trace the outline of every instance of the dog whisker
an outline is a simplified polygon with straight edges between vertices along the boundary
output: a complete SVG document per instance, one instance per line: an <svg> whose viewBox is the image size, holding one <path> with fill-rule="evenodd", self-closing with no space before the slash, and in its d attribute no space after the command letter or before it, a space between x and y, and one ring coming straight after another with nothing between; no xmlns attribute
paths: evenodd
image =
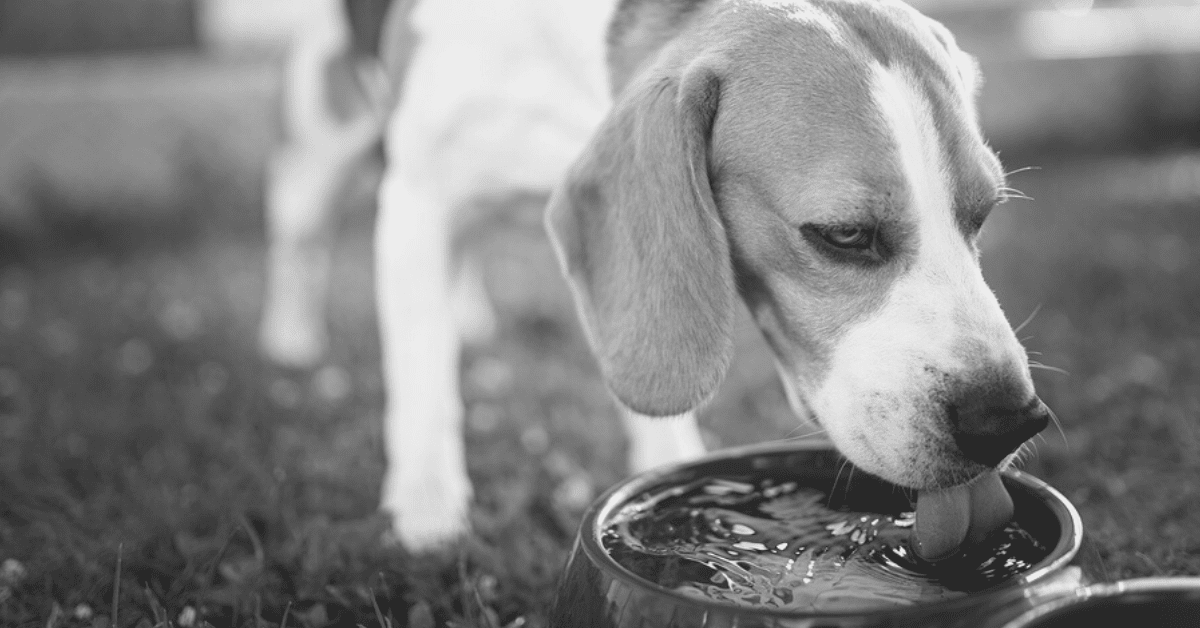
<svg viewBox="0 0 1200 628"><path fill-rule="evenodd" d="M1007 465L1009 468L1016 467L1022 467L1026 463L1028 459L1033 457L1036 453L1037 444L1031 441L1027 441L1020 446L1011 456Z"/></svg>
<svg viewBox="0 0 1200 628"><path fill-rule="evenodd" d="M1063 441L1069 448L1069 443L1060 420L1055 412L1046 404L1046 408L1052 421L1063 440Z"/></svg>
<svg viewBox="0 0 1200 628"><path fill-rule="evenodd" d="M1022 444L1018 449L1011 454L1008 460L1008 469L1020 467L1023 465L1024 461L1023 457L1026 451L1026 445Z"/></svg>
<svg viewBox="0 0 1200 628"><path fill-rule="evenodd" d="M1021 324L1014 328L1014 334L1018 334L1029 324L1030 324L1041 310L1043 304L1039 303Z"/></svg>
<svg viewBox="0 0 1200 628"><path fill-rule="evenodd" d="M824 428L820 428L801 434L797 435L797 432L807 426L802 425L795 428L779 440L782 441L797 440L801 440L826 433L828 431Z"/></svg>
<svg viewBox="0 0 1200 628"><path fill-rule="evenodd" d="M1002 204L1012 199L1016 199L1033 201L1035 199L1014 188L1004 187L999 189L998 203Z"/></svg>
<svg viewBox="0 0 1200 628"><path fill-rule="evenodd" d="M839 466L837 473L835 475L835 479L831 487L830 493L827 498L827 506L832 507L834 495L843 470L848 466L850 460L843 458L842 462ZM853 468L851 468L851 475L853 472Z"/></svg>
<svg viewBox="0 0 1200 628"><path fill-rule="evenodd" d="M1064 369L1057 367L1047 365L1032 360L1027 363L1031 369L1036 369L1054 372L1070 377L1070 373Z"/></svg>
<svg viewBox="0 0 1200 628"><path fill-rule="evenodd" d="M1023 173L1023 172L1040 170L1043 169L1039 166L1026 166L1019 168L1006 172L1004 176L1007 177L1006 178L1015 174Z"/></svg>
<svg viewBox="0 0 1200 628"><path fill-rule="evenodd" d="M848 499L849 495L855 467L851 466L850 471L847 477L847 482L846 482L844 498Z"/></svg>

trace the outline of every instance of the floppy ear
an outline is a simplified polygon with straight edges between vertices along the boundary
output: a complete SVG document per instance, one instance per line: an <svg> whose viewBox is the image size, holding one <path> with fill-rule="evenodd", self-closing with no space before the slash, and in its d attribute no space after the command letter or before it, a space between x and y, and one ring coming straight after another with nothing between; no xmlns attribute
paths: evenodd
<svg viewBox="0 0 1200 628"><path fill-rule="evenodd" d="M955 70L963 84L972 103L977 99L982 83L982 76L978 62L974 57L959 48L953 35L943 24L929 18L925 18L939 42L949 54Z"/></svg>
<svg viewBox="0 0 1200 628"><path fill-rule="evenodd" d="M725 375L732 353L731 331L735 290L727 240L714 202L708 176L708 144L718 98L718 80L710 70L697 70L667 77L650 71L627 87L549 202L546 223L592 346L610 390L629 409L647 416L670 416L692 410L710 398Z"/></svg>

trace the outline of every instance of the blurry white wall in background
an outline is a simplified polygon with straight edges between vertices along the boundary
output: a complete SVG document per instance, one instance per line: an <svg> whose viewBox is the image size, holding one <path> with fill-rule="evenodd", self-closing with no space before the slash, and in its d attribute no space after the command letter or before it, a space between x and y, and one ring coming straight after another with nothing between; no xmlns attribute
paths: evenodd
<svg viewBox="0 0 1200 628"><path fill-rule="evenodd" d="M344 41L348 35L345 26L343 0L201 0L197 6L199 35L203 45L213 51L282 48L297 34L309 39L320 38L333 38Z"/></svg>
<svg viewBox="0 0 1200 628"><path fill-rule="evenodd" d="M1200 52L1200 1L1181 4L1154 3L1129 6L1095 6L1091 0L1077 0L1073 2L1058 2L1059 6L1028 11L1021 16L1019 27L1021 45L1034 56L1045 59L1112 57L1140 54Z"/></svg>

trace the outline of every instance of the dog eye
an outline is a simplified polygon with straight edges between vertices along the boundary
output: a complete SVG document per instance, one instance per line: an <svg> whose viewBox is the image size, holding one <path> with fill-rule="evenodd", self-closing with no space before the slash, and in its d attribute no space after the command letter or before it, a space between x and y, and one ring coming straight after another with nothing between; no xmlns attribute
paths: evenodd
<svg viewBox="0 0 1200 628"><path fill-rule="evenodd" d="M836 224L826 224L808 223L800 227L800 232L803 238L818 251L835 262L873 265L885 262L889 255L889 249L879 224L848 223Z"/></svg>
<svg viewBox="0 0 1200 628"><path fill-rule="evenodd" d="M875 243L876 235L876 229L870 227L849 225L847 226L833 226L820 231L822 238L829 244L840 249L859 250L866 250L872 248Z"/></svg>

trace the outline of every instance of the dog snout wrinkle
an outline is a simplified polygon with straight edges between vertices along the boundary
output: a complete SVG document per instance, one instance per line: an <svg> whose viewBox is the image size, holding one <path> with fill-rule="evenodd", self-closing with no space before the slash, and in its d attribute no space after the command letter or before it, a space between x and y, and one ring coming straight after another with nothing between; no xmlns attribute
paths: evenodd
<svg viewBox="0 0 1200 628"><path fill-rule="evenodd" d="M986 393L975 396L969 393L959 396L958 402L949 404L947 410L953 437L960 451L969 459L990 467L997 465L1026 441L1047 427L1049 420L1049 410L1037 396L1021 407L1003 403Z"/></svg>

